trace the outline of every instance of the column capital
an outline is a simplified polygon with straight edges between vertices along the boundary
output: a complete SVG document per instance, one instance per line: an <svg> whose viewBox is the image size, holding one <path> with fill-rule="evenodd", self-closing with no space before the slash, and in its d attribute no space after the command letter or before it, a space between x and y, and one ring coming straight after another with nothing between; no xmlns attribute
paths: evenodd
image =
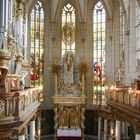
<svg viewBox="0 0 140 140"><path fill-rule="evenodd" d="M22 131L19 132L18 135L25 135L25 130L23 128Z"/></svg>
<svg viewBox="0 0 140 140"><path fill-rule="evenodd" d="M113 121L115 120L114 115L115 114L110 114L109 118L112 122Z"/></svg>
<svg viewBox="0 0 140 140"><path fill-rule="evenodd" d="M108 120L109 118L109 113L103 113L102 116L105 120Z"/></svg>
<svg viewBox="0 0 140 140"><path fill-rule="evenodd" d="M107 18L107 21L113 21L113 17L111 16Z"/></svg>
<svg viewBox="0 0 140 140"><path fill-rule="evenodd" d="M42 111L38 110L36 114L37 119L38 118L42 118L42 113L41 115Z"/></svg>
<svg viewBox="0 0 140 140"><path fill-rule="evenodd" d="M37 117L34 115L30 121L35 121Z"/></svg>

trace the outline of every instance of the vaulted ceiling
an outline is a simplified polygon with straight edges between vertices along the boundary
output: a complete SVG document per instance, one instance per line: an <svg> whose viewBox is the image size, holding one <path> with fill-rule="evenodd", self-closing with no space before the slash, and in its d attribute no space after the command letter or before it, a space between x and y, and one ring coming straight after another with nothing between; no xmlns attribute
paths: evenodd
<svg viewBox="0 0 140 140"><path fill-rule="evenodd" d="M115 2L119 1L122 6L123 6L125 11L129 10L128 9L129 4L129 0L100 0L103 1L104 1L105 4L108 11L109 16L112 16L113 4L113 3L117 3ZM51 4L52 2L51 7L51 13L52 19L53 19L57 11L58 4L61 3L59 2L63 0L51 0ZM82 18L84 15L84 13L86 9L87 2L91 0L73 0L79 3L81 10ZM35 1L33 0L28 0L29 4L29 8L31 4L31 3ZM140 7L140 0L136 0L138 3ZM43 1L45 0L40 0ZM70 0L66 0L68 1ZM94 0L96 1L98 0Z"/></svg>

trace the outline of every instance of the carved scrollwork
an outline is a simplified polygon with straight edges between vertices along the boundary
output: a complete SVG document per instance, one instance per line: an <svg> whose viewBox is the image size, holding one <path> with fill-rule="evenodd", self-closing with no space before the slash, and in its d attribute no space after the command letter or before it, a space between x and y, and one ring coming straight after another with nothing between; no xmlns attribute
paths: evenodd
<svg viewBox="0 0 140 140"><path fill-rule="evenodd" d="M0 100L0 112L3 112L5 110L3 101Z"/></svg>

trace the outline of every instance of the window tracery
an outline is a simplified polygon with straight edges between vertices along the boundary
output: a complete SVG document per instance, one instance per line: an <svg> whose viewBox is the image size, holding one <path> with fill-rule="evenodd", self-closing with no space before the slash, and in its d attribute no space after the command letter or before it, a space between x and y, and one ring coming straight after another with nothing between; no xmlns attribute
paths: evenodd
<svg viewBox="0 0 140 140"><path fill-rule="evenodd" d="M63 55L66 51L70 51L75 52L75 11L74 7L70 4L68 3L62 10L62 57Z"/></svg>
<svg viewBox="0 0 140 140"><path fill-rule="evenodd" d="M43 54L44 48L43 50L44 36L44 12L42 7L42 3L40 1L36 0L35 3L34 7L30 15L30 27L31 25L30 32L30 38L31 46L30 50L31 54L31 70L30 75L31 85L35 86L40 85L42 84L43 80Z"/></svg>

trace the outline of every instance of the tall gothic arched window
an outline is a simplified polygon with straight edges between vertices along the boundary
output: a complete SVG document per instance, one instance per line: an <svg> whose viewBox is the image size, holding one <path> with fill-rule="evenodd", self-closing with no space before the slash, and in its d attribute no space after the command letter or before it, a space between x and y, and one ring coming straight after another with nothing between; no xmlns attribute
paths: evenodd
<svg viewBox="0 0 140 140"><path fill-rule="evenodd" d="M95 6L93 10L93 103L96 104L104 104L104 100L102 100L106 97L104 97L105 89L105 51L106 29L106 12L104 8L104 7L100 1L95 5Z"/></svg>
<svg viewBox="0 0 140 140"><path fill-rule="evenodd" d="M44 48L43 50L44 38L44 12L42 7L42 3L40 1L36 0L35 3L34 7L30 15L30 40L31 46L30 50L31 56L30 61L31 59L31 68L30 77L31 85L33 86L37 86L42 84L43 80L43 54Z"/></svg>
<svg viewBox="0 0 140 140"><path fill-rule="evenodd" d="M62 51L61 53L63 57L63 54L67 51L71 51L75 53L75 11L74 7L70 4L68 3L62 10Z"/></svg>

